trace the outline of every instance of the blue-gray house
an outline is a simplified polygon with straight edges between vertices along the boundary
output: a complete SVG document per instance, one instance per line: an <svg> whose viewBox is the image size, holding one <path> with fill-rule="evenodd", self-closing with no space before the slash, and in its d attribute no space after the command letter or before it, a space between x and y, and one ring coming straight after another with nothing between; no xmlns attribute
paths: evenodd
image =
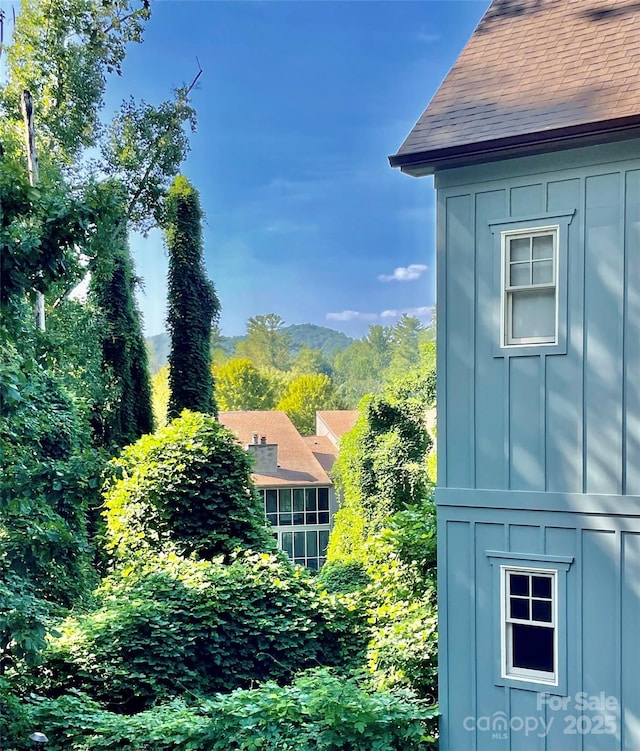
<svg viewBox="0 0 640 751"><path fill-rule="evenodd" d="M441 751L583 751L640 749L640 3L635 0L494 0L451 71L390 164L413 176L434 175L437 194L438 329L438 467Z"/></svg>

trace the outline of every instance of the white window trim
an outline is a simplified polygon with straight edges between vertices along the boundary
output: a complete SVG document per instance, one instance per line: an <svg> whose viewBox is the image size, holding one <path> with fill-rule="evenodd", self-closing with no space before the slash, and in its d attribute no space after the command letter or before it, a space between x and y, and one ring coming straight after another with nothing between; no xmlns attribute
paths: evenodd
<svg viewBox="0 0 640 751"><path fill-rule="evenodd" d="M558 342L559 320L559 305L558 278L560 225L555 225L529 227L501 232L501 308L500 317L501 325L500 338L501 346L506 348L517 347L526 347L544 345L555 346ZM520 236L527 237L538 236L551 233L553 237L553 279L551 283L532 285L525 287L513 287L508 283L510 260L508 251L510 238ZM554 289L554 337L531 337L514 339L511 334L512 317L511 313L513 296L510 292L519 291L528 289Z"/></svg>
<svg viewBox="0 0 640 751"><path fill-rule="evenodd" d="M494 682L496 686L506 686L536 692L544 691L555 695L566 696L569 683L569 662L573 661L575 671L575 657L569 657L569 628L568 617L569 595L569 571L574 561L574 556L569 556L494 550L486 550L485 553L492 567L492 591L495 597L495 605L492 609L493 628ZM504 617L503 595L501 591L502 567L509 569L525 569L532 573L552 571L556 573L556 590L557 594L556 619L557 639L556 643L557 675L557 685L504 675L503 641L502 637ZM575 581L571 586L575 588Z"/></svg>
<svg viewBox="0 0 640 751"><path fill-rule="evenodd" d="M558 571L554 569L543 569L505 565L500 565L501 596L501 663L502 677L507 679L514 678L522 681L558 687L559 663L558 623L557 619L558 607ZM510 623L524 623L530 625L536 625L531 621L526 622L515 619L511 619L508 615L508 595L507 578L509 573L519 573L531 576L547 575L552 577L552 622L548 628L553 628L553 652L554 666L552 672L534 670L514 667L512 664L511 633Z"/></svg>

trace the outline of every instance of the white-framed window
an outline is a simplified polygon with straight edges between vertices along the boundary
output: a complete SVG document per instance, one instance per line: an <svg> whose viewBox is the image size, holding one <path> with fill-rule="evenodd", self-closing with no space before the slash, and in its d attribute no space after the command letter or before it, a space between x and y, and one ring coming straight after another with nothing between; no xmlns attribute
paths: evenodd
<svg viewBox="0 0 640 751"><path fill-rule="evenodd" d="M558 685L558 586L557 571L552 569L533 569L514 566L501 566L501 657L503 677L554 685Z"/></svg>
<svg viewBox="0 0 640 751"><path fill-rule="evenodd" d="M559 225L544 227L529 228L501 232L502 254L502 341L504 347L525 345L556 344L558 340L558 247Z"/></svg>

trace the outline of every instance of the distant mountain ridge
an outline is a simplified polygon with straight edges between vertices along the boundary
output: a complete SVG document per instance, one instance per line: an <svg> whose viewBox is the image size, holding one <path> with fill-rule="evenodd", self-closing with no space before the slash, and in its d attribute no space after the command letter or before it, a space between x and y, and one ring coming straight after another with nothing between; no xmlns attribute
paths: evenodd
<svg viewBox="0 0 640 751"><path fill-rule="evenodd" d="M291 341L291 352L294 356L301 348L320 349L324 355L330 358L351 345L355 340L342 332L314 324L295 324L282 328L283 332L287 334ZM155 373L167 363L170 350L170 338L168 333L164 332L146 339L149 355L149 367L151 372ZM233 353L238 342L246 340L246 336L236 336L230 337L220 336L219 345L229 356Z"/></svg>

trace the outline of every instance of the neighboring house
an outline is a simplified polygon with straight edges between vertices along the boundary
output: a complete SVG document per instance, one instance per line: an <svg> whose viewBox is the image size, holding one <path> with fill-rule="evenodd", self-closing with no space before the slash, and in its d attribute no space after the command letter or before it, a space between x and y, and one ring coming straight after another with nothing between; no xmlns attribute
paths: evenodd
<svg viewBox="0 0 640 751"><path fill-rule="evenodd" d="M273 526L279 548L285 551L295 563L319 570L325 561L329 535L336 509L334 489L328 473L337 455L337 445L325 435L302 437L286 414L280 411L231 411L219 413L220 422L235 434L246 449L254 454L255 462L252 478L263 500L266 516ZM341 420L336 416L336 424Z"/></svg>
<svg viewBox="0 0 640 751"><path fill-rule="evenodd" d="M316 412L316 432L317 436L326 436L337 450L339 446L339 440L343 435L354 427L359 415L358 410L323 410Z"/></svg>
<svg viewBox="0 0 640 751"><path fill-rule="evenodd" d="M438 331L438 512L441 751L575 751L640 749L640 3L629 0L496 0L391 164L414 176L434 175L437 193Z"/></svg>

